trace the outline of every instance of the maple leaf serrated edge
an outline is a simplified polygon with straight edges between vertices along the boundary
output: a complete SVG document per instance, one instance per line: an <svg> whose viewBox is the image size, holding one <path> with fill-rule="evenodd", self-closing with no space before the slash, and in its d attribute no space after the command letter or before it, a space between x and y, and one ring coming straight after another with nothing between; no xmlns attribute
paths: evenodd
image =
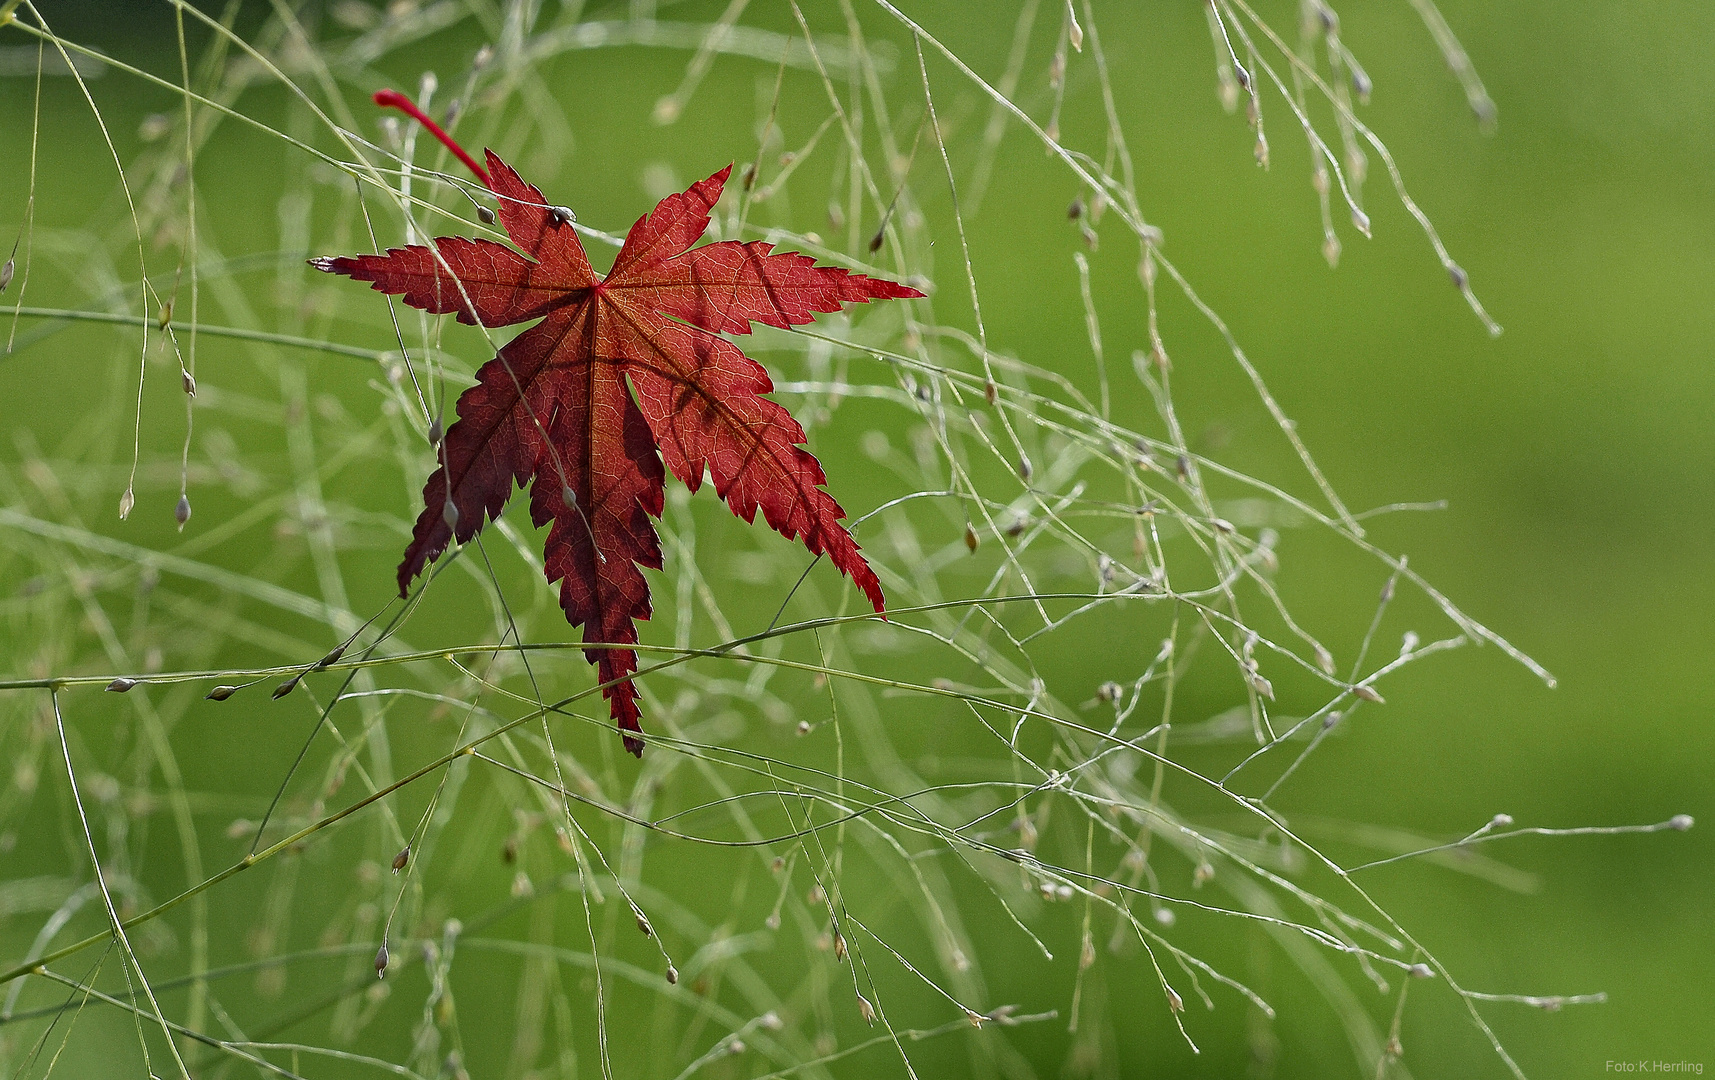
<svg viewBox="0 0 1715 1080"><path fill-rule="evenodd" d="M671 470L694 492L708 468L719 494L740 517L751 522L758 508L776 531L830 557L882 612L880 583L839 520L845 513L826 493L820 464L801 446L803 431L779 405L759 396L773 388L764 371L718 333L748 333L753 320L784 328L855 301L922 296L916 289L816 264L800 254L773 254L769 243L729 241L695 248L732 167L665 199L634 225L608 276L594 275L565 216L491 151L483 171L430 121L429 126L494 191L509 239L536 257L533 261L494 241L438 238L434 250L416 246L391 250L385 255L311 260L317 268L371 281L377 291L399 293L411 305L493 327L543 317L479 370L477 384L460 396L457 421L437 449L443 462L424 488L425 505L399 573L401 590L455 538L462 543L499 513L515 482L531 486L532 516L538 526L551 522L544 572L560 585L568 622L584 626L586 647L629 751L642 754L637 693L627 677L636 670L634 619L649 618L648 589L636 566L661 567L660 545L648 518L662 512L661 449ZM595 340L597 303L609 289L648 293L641 305L611 303L614 313L656 316L649 331L678 338L679 355L658 345L659 366L632 356L582 360L582 367L612 366L612 378L587 377L607 395L582 402L584 412L558 408L545 420L529 407L528 388L561 348L559 340L537 356L543 338L584 321ZM702 442L675 421L695 388L711 413L721 404L691 376L710 373L741 380L727 390L759 415L729 416L758 448L768 440L745 425L777 429L803 482L786 502L747 483L746 469L719 461L719 425L707 424ZM475 500L463 497L469 469L453 481L453 510L470 503L470 512L446 513L446 476L465 424L508 389L526 408L527 438L541 438L540 449L500 470ZM636 469L616 511L592 496L591 455L572 440L582 427L591 445L604 435ZM619 417L618 431L600 432L588 415L597 404ZM815 274L813 288L798 280L782 291L770 277ZM673 367L683 354L706 362L693 373ZM747 287L769 301L744 306L740 293ZM715 287L729 288L724 304L711 303ZM622 564L617 583L605 581L614 562ZM580 451L568 475L566 449Z"/></svg>

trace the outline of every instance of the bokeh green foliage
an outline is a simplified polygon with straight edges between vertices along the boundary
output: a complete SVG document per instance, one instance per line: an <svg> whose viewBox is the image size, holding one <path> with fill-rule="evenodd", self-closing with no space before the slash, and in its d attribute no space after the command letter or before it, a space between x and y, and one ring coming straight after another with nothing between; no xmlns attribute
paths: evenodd
<svg viewBox="0 0 1715 1080"><path fill-rule="evenodd" d="M1230 328L1353 509L1448 499L1440 511L1369 520L1370 536L1557 674L1554 691L1496 650L1467 648L1405 668L1269 804L1345 865L1469 833L1498 812L1524 826L1660 823L1678 812L1707 818L1712 218L1703 181L1715 165L1709 67L1687 44L1710 39L1715 17L1694 4L1648 16L1619 3L1443 6L1500 106L1500 126L1486 136L1409 4L1343 12L1345 38L1377 83L1363 116L1389 144L1409 184L1507 333L1491 341L1371 162L1373 240L1345 241L1337 271L1325 266L1303 133L1272 89L1263 95L1270 168L1257 170L1243 116L1227 116L1216 97L1208 30L1200 9L1095 11L1110 83L1133 155L1144 216ZM410 879L386 869L429 807L440 773L208 893L205 929L189 904L133 935L151 979L188 971L197 939L214 967L293 957L217 979L220 1037L286 1040L405 1062L431 1029L476 1075L599 1075L595 973L573 851L601 848L686 977L674 987L608 878L591 907L616 1076L674 1076L780 993L778 1049L709 1061L698 1075L757 1076L875 1033L861 1024L849 972L806 894L837 838L851 914L947 986L947 944L926 897L950 900L989 1009L1013 1003L1053 1020L905 1044L919 1075L1372 1075L1356 1065L1338 1001L1265 929L1179 907L1172 942L1257 989L1281 1014L1272 1025L1226 989L1206 1013L1176 970L1193 1057L1135 940L1110 955L1111 914L1096 916L1080 1032L1068 1033L1085 902L1003 894L1056 959L1048 961L982 887L1006 876L917 842L906 815L849 825L755 851L653 835L579 809L585 844L559 840L538 791L496 766L456 768ZM18 350L3 360L5 665L20 677L313 663L347 629L313 605L293 614L260 595L264 585L368 615L391 594L393 563L429 458L384 364L203 335L190 493L196 513L182 536L173 521L184 403L168 353L151 352L136 511L113 519L129 462L137 335L105 324L20 322ZM1361 880L1467 987L1610 1000L1553 1014L1512 1003L1482 1013L1530 1076L1582 1075L1613 1058L1698 1059L1712 1051L1708 847L1698 832L1510 841L1480 850L1520 871L1416 860ZM84 687L60 695L104 867L139 911L187 886L172 792L195 824L204 875L241 858L255 823L339 680L332 673L279 702L270 681L220 704L200 700L212 681L139 688L125 698ZM664 191L755 154L778 66L721 55L671 126L651 115L683 79L696 39L640 48L594 38L513 78L486 76L460 135L496 147L585 223L618 232ZM1098 394L1075 255L1087 258L1117 422L1164 436L1130 353L1149 346L1136 244L1109 212L1092 249L1066 206L1089 198L1063 164L1012 123L979 208L965 202L984 330L997 352ZM387 351L393 344L380 298L309 276L299 256L370 248L352 180L269 133L226 119L195 158L208 322ZM651 679L652 728L846 775L903 796L902 780L1040 782L1015 773L958 700L876 689L835 698L809 671L709 662ZM858 351L757 334L751 353L773 369L841 498L855 514L930 488L939 467L931 419L949 391ZM766 529L745 527L710 494L673 498L648 642L705 646L785 621L853 611L844 584ZM136 312L136 243L105 145L76 83L44 80L29 305ZM91 877L43 691L12 691L0 703L12 773L0 798L0 958L28 950L49 912ZM448 699L386 702L383 724L361 699L335 711L282 804L282 821L299 826L452 746L470 700L518 716L524 704L459 680L444 662L374 676ZM646 819L691 810L727 784L763 794L671 825L687 833L738 841L802 828L808 803L772 792L797 778L699 764L655 748L640 773L605 731L600 709L552 728L584 792ZM1324 506L1223 341L1184 299L1162 291L1174 404L1191 451ZM1344 665L1365 637L1387 567L1241 484L1212 481L1218 505L1254 538L1272 526L1285 605ZM527 641L572 640L521 552L535 542L517 509L463 554L400 631L415 648L491 642L510 615ZM1165 607L1115 602L1039 639L1027 651L1066 716L1105 728L1104 681L1135 679L1155 654L1171 620ZM859 532L899 591L978 595L1000 564L1000 536L967 555L958 505L920 499ZM477 48L537 5L421 4L459 17L338 74L358 131L379 139L363 94L439 72L455 93ZM790 662L995 692L993 673L898 630L870 625L761 647ZM925 276L940 325L976 332L938 147L922 135L902 211L920 241L892 271ZM88 84L137 192L172 173L175 94L111 70ZM1422 1076L1502 1075L1504 1068L1440 979L1412 985L1400 1032L1410 1072ZM861 226L829 222L837 129L752 218L863 259L877 208ZM58 33L175 81L172 10L128 7L123 17L43 7ZM0 91L0 189L8 226L22 215L33 123L34 38L1 30L5 46L29 51ZM963 185L979 162L989 103L933 50L926 59L953 171ZM1015 12L908 8L972 68L995 80L1006 67ZM134 1020L95 1003L58 1021L71 1071L140 1067ZM912 39L875 7L855 3L900 132L923 116ZM898 1028L965 1023L869 936L847 930ZM579 654L467 658L500 686L551 700L589 687ZM1188 729L1246 699L1234 666L1216 654L1185 670L1173 717ZM1104 88L1088 53L1070 55L1061 132L1101 161ZM260 77L235 103L246 116L340 156L309 109ZM799 146L830 115L813 70L785 71L776 117L786 147ZM1060 8L1043 4L1016 99L1044 121ZM1222 832L1245 824L1233 802L1183 780L1167 789L1179 819ZM1428 602L1401 584L1373 649L1390 656L1404 631L1450 632ZM297 17L328 56L362 32L343 5L303 5ZM1399 990L1379 995L1349 957L1327 956L1346 993L1385 1032ZM1159 892L1236 907L1216 880L1194 888L1195 858L1159 856ZM906 353L900 315L866 312L819 328ZM1098 583L1093 554L1054 549L1037 567L1058 589L1087 592ZM1267 668L1282 714L1303 715L1327 699L1313 674ZM1041 813L1044 851L1079 866L1086 828L1065 808ZM1174 761L1217 778L1244 755L1241 739L1174 745ZM123 996L122 957L87 949L56 970ZM378 992L369 976L381 920L404 882L393 974ZM269 54L288 36L264 5L237 6L234 29ZM478 332L431 329L454 374L487 357ZM0 1059L25 1065L46 1021L0 1025ZM1131 555L1128 513L1079 519L1081 533ZM834 1075L904 1074L887 1044L853 1055ZM1301 859L1285 859L1295 882L1348 905L1343 884ZM179 234L144 238L151 273L165 290ZM306 1075L363 1075L364 1065L270 1053ZM783 38L798 33L789 8L748 11L741 20ZM982 492L1017 489L1003 462L969 456ZM448 961L452 997L431 998L421 940ZM1027 726L1029 760L1067 768L1046 725ZM83 905L56 943L101 930L98 896ZM718 19L724 5L660 5L672 23ZM403 239L401 219L370 193L382 245ZM846 33L838 5L805 5L813 30ZM1088 500L1128 495L1116 471L1089 475ZM969 809L950 788L922 801L943 822ZM32 980L19 1008L66 999L67 989ZM1038 471L1067 448L1040 432L1028 435ZM878 820L922 857L853 834ZM580 17L619 28L636 12L590 4ZM980 369L946 339L930 341L937 363ZM160 772L157 738L173 747L179 781ZM170 1017L184 1019L182 988L161 993ZM403 319L414 350L423 339L413 312Z"/></svg>

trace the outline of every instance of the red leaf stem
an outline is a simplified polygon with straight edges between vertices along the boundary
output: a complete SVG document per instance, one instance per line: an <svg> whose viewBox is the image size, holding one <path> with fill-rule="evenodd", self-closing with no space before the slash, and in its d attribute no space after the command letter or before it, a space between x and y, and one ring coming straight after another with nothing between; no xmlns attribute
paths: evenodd
<svg viewBox="0 0 1715 1080"><path fill-rule="evenodd" d="M393 89L383 89L375 93L372 99L376 105L385 108L392 107L404 112L419 122L449 150L463 162L484 184L492 189L489 173L448 134L437 122L427 115L407 96Z"/></svg>

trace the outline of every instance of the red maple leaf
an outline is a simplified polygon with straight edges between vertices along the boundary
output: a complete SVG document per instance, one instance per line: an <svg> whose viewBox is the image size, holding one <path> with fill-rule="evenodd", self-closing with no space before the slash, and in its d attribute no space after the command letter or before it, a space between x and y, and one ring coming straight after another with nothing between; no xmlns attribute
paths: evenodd
<svg viewBox="0 0 1715 1080"><path fill-rule="evenodd" d="M416 307L492 327L540 319L480 368L438 450L442 464L424 486L424 507L397 573L400 592L455 539L462 544L499 513L516 484L529 484L532 518L538 526L552 522L545 546L545 576L560 583L560 603L570 624L584 627L583 642L621 647L584 650L597 672L627 750L641 757L638 693L627 677L637 671L635 620L650 618L649 589L639 567L661 568L663 555L649 517L663 513L664 463L693 492L707 473L734 513L751 523L759 508L771 528L832 560L882 612L881 585L840 520L845 512L825 490L821 465L802 445L805 432L783 407L761 396L773 388L766 371L720 334L748 334L754 321L783 329L870 299L921 297L916 289L815 263L802 254L773 252L770 243L727 241L696 247L732 168L667 197L632 227L608 275L593 272L569 217L489 150L486 171L402 94L382 90L374 101L411 113L481 178L497 198L498 218L518 251L494 241L453 237L373 255L313 259L316 268L366 281Z"/></svg>

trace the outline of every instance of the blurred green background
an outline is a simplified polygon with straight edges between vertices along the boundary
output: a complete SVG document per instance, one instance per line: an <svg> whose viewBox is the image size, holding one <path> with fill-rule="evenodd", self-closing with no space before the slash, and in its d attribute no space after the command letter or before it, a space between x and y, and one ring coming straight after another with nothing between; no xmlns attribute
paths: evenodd
<svg viewBox="0 0 1715 1080"><path fill-rule="evenodd" d="M1166 234L1165 250L1231 328L1350 507L1447 499L1446 510L1377 518L1371 536L1557 675L1552 691L1491 647L1417 665L1386 687L1389 704L1322 747L1274 805L1289 817L1346 819L1451 840L1504 812L1526 827L1649 824L1683 813L1715 824L1707 686L1715 665L1715 356L1715 6L1590 0L1441 4L1500 110L1495 132L1482 134L1417 14L1404 1L1341 6L1344 38L1376 82L1362 118L1388 143L1408 184L1505 333L1492 341L1458 296L1373 156L1366 202L1376 236L1361 240L1334 211L1345 249L1336 271L1326 266L1302 133L1277 92L1263 98L1272 167L1254 166L1250 131L1220 107L1202 5L1094 5L1145 216ZM1512 839L1485 851L1536 877L1529 893L1412 863L1370 872L1364 886L1473 990L1538 994L1608 993L1607 1003L1551 1013L1512 1004L1484 1008L1496 1034L1531 1077L1605 1076L1609 1060L1715 1063L1715 849L1702 826L1687 833ZM8 504L147 548L170 550L182 408L170 367L151 367L138 514L118 524L136 366L133 338L79 324L0 360ZM684 48L613 47L569 52L545 65L536 88L565 109L566 140L523 154L524 173L594 226L619 230L656 197L663 168L677 186L752 154L775 64L720 56L676 125L652 124L655 102L681 82ZM1284 969L1268 996L1281 1011L1272 1063L1256 1060L1254 1020L1234 997L1186 1017L1201 1056L1180 1040L1150 978L1116 975L1107 986L1105 1060L1085 1071L1061 1022L969 1037L1010 1041L1003 1074L1161 1076L1360 1076L1337 1020ZM1073 253L1088 250L1065 212L1079 187L1013 125L969 239L990 344L1093 387ZM44 79L35 221L39 278L25 304L97 308L77 282L96 261L132 281L136 251L106 146L73 79ZM1248 384L1193 312L1163 301L1178 407L1198 452L1301 493L1310 489ZM243 854L219 829L271 789L313 717L302 707L284 732L264 712L215 714L204 704L172 736L191 791L208 791L209 871ZM282 183L305 163L279 140L227 122L197 160L209 244L227 258L283 249ZM1289 586L1292 610L1347 658L1368 622L1381 577L1324 541L1287 537L1281 560L1317 568ZM55 31L173 80L179 69L170 8L67 2L41 5ZM80 872L55 743L32 801L13 801L0 885ZM1421 1077L1501 1076L1506 1070L1446 992L1415 988L1401 1034L1407 1068ZM1078 944L1074 919L1037 926L1062 960L1048 965L1000 920L972 932L1004 942L983 958L993 1004L1064 1010ZM25 207L36 39L0 27L0 242L8 243ZM1088 259L1117 389L1144 334L1133 246L1110 218ZM443 29L390 49L367 74L408 88L431 67L449 84L505 13L476 2ZM978 71L998 79L1012 43L1014 4L908 3L901 6ZM268 309L309 301L270 286L273 262L243 284L260 326L386 348L380 301L351 286L336 320ZM51 571L15 529L0 577L9 604L2 667L24 677L85 660L81 652L42 656L28 584ZM924 144L913 172L936 240L933 274L944 320L970 327L938 156ZM146 117L180 108L172 93L111 70L88 83L123 161L138 159ZM618 1075L677 1076L684 1029L619 1005L611 1018ZM498 963L460 984L469 1057L506 1042L518 972ZM889 420L881 414L815 436L842 503L861 512L902 492L840 439ZM260 359L205 337L199 379L230 403L290 397ZM347 523L358 539L339 555L358 612L387 598L397 534L378 524ZM374 417L373 369L294 353L309 404ZM129 1020L90 1008L59 1067L83 1076L137 1049ZM1066 142L1100 156L1102 97L1086 53L1068 67L1062 127ZM387 459L340 477L339 499L402 515L419 479ZM988 106L933 55L928 67L955 155L987 118ZM216 951L232 962L267 883L242 880L213 894ZM1045 660L1071 702L1112 676L1110 657L1078 637ZM1059 9L1044 3L1017 98L1040 121ZM157 902L184 886L165 819L135 845ZM814 76L793 70L780 111L789 144L805 137L827 110ZM908 36L860 0L861 22L893 45L889 92L909 100L919 77ZM218 557L238 573L267 575L281 539L271 517L247 524L251 547L224 545ZM93 465L58 503L19 493L35 456ZM244 512L242 485L194 487L189 539ZM496 817L464 902L503 900L509 878L493 860L510 823ZM249 468L286 476L287 441L225 420ZM364 1052L398 1056L422 1003L420 991L366 1031ZM945 1039L912 1052L922 1077L996 1068ZM314 132L277 88L247 92L242 109L299 136ZM784 549L700 507L703 548ZM0 961L23 955L46 913L0 913ZM653 888L696 896L720 865L690 854L678 884L654 865ZM190 666L275 662L272 643L230 641ZM768 210L793 228L830 230L812 183L808 199ZM15 739L41 720L39 695L12 694L4 715ZM425 610L412 638L428 643L480 640ZM725 4L661 4L661 18L707 24ZM885 1048L850 1061L850 1075L902 1075ZM770 3L740 23L791 32L791 12ZM268 5L241 4L235 28L247 38L268 25ZM584 916L570 894L550 914L574 942ZM761 1076L769 1067L742 1059L708 1064L707 1075ZM1247 964L1262 938L1198 945ZM1147 406L1134 380L1116 392L1116 420ZM298 13L332 40L344 33L320 4ZM523 106L481 130L503 149ZM653 579L659 609L671 607L672 557ZM961 751L897 735L902 756ZM584 19L627 19L627 4L587 4ZM342 87L364 125L371 82ZM1295 3L1258 6L1290 35ZM814 25L844 28L820 0L803 7ZM480 338L448 335L449 348L479 362ZM300 884L307 926L328 896ZM294 975L292 994L315 1000L323 984ZM305 1075L344 1075L349 1063L317 1061ZM361 222L344 221L346 243L368 250ZM1363 999L1385 1029L1393 998ZM155 274L177 258L171 246L150 250ZM557 671L582 686L582 660L566 658ZM488 1076L517 1065L498 1050ZM590 1044L579 1074L600 1075ZM568 16L543 3L543 25ZM428 794L400 796L414 814Z"/></svg>

